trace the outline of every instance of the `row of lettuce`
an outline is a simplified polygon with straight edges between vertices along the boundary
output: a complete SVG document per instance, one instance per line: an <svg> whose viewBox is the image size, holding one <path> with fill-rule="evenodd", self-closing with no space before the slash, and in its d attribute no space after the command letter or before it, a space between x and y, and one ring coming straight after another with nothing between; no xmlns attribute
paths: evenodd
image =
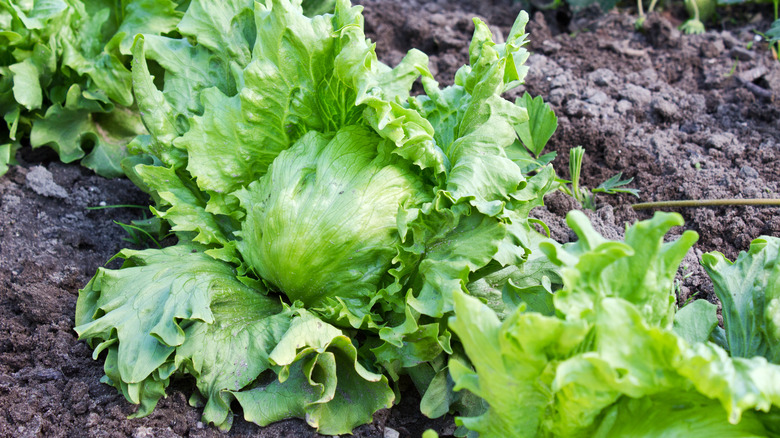
<svg viewBox="0 0 780 438"><path fill-rule="evenodd" d="M398 380L409 377L422 395L420 410L429 417L458 414L459 433L489 437L602 436L780 436L780 240L761 237L733 264L716 253L703 258L723 307L723 328L719 328L715 306L699 299L677 311L672 284L680 262L697 238L692 231L664 244L665 233L683 222L678 215L662 214L628 228L624 242L607 241L593 230L584 214L572 212L567 219L580 241L562 246L536 231L541 224L528 215L560 182L549 165L536 159L550 134L550 109L529 97L511 103L501 95L523 82L527 15L522 12L503 43L496 44L487 25L476 19L468 63L458 71L451 86L442 89L428 70L426 55L414 49L393 69L381 63L364 35L362 9L340 0L324 15L321 3L284 0L80 2L76 0L28 3L1 1L3 57L17 62L4 69L0 90L11 137L3 148L14 150L23 131L34 145L54 142L77 159L84 155L83 141L94 142L85 162L104 174L124 174L154 198L153 212L175 232L179 243L163 249L123 250L120 270L100 269L78 297L75 329L105 361L105 379L139 407L135 417L150 414L172 378L193 377L198 389L189 402L203 407L203 421L229 430L237 402L247 420L263 425L290 417L302 418L323 434L347 433L399 399ZM420 79L423 92L411 97L410 88ZM110 70L131 58L132 70ZM119 160L125 143L134 155Z"/></svg>

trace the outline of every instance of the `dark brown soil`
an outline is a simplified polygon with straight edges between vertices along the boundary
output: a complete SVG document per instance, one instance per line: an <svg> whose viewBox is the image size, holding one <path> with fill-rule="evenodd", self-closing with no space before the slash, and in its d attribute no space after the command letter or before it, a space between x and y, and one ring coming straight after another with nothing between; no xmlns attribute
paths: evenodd
<svg viewBox="0 0 780 438"><path fill-rule="evenodd" d="M780 64L771 58L765 42L752 43L752 29L768 29L768 19L741 17L742 27L712 30L701 36L684 36L676 30L682 15L651 15L642 34L634 31L632 15L615 12L603 15L586 12L573 16L565 11L537 14L532 18L530 72L524 89L551 102L559 118L559 129L548 146L559 153L554 166L566 178L569 148L582 144L587 151L583 172L584 185L591 188L618 172L635 179L631 186L641 190L641 201L679 199L780 197ZM124 245L125 232L112 221L127 222L140 217L140 210L128 208L86 210L90 206L106 204L148 204L147 197L126 180L105 180L75 166L55 163L50 154L24 152L21 164L0 179L0 436L27 437L210 437L224 434L199 422L201 412L186 403L195 386L187 380L175 383L150 417L126 420L135 409L113 388L99 383L103 362L93 361L87 345L77 341L72 326L78 289ZM465 62L475 15L487 20L495 30L506 34L520 8L518 3L507 1L453 0L419 1L364 0L367 30L385 63L396 63L409 48L417 47L431 54L431 66L442 84L449 84L456 68ZM698 231L702 238L684 262L686 279L681 276L680 301L694 294L714 301L711 284L697 263L702 252L717 250L732 258L760 234L780 236L780 208L722 207L679 210L686 219L686 228ZM428 426L449 435L454 428L451 417L432 422L418 414L415 397L407 394L399 406L376 414L374 423L357 429L354 434L365 437L419 436ZM628 204L637 201L628 195L597 197L598 210L589 214L605 236L619 238L626 223L650 217L650 212L635 213ZM301 420L289 420L262 429L238 418L229 436L288 437L318 436ZM578 204L563 194L555 194L535 214L545 220L558 240L571 240L562 218Z"/></svg>

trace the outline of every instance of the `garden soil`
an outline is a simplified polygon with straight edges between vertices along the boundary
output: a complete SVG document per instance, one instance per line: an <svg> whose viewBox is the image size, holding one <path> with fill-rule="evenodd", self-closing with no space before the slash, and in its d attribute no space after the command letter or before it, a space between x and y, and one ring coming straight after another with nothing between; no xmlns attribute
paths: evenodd
<svg viewBox="0 0 780 438"><path fill-rule="evenodd" d="M763 41L754 42L754 31L769 28L769 7L760 10L734 10L702 36L686 36L676 30L685 14L680 8L649 16L642 32L635 31L632 11L597 14L592 9L573 14L564 10L533 14L529 25L531 54L527 81L512 97L526 91L549 100L559 118L559 127L548 148L559 153L553 164L562 177L568 177L568 149L580 145L584 147L583 185L592 188L618 172L634 180L629 186L640 190L641 201L720 198L778 198L780 190L780 67ZM226 434L200 422L201 410L186 403L194 388L192 380L175 381L153 413L144 419L127 419L136 410L113 388L100 383L103 360L93 361L89 347L75 338L73 320L78 290L122 247L132 245L120 225L141 217L144 210L136 208L88 209L99 205L148 205L150 199L126 180L105 180L78 166L57 163L52 152L22 150L19 163L0 179L0 437L301 437L318 436L301 420L291 420L260 428L237 417L232 430ZM412 46L431 54L431 67L441 84L450 84L455 70L466 61L474 15L483 18L497 34L506 34L520 8L519 3L496 0L409 1L365 0L366 29L384 63L395 64ZM677 290L681 303L693 297L716 301L709 281L697 262L703 252L718 250L733 258L760 234L780 236L780 209L773 206L679 209L687 224L673 230L671 238L688 228L699 232L700 240L683 263ZM418 413L419 397L406 388L399 406L376 413L374 422L353 432L360 437L416 437L430 427L447 436L455 430L452 417L429 421ZM587 213L606 237L620 238L626 224L651 217L652 211L635 212L629 205L640 200L628 195L598 195L597 210ZM564 222L566 212L581 206L560 192L532 213L547 222L555 239L568 242L573 237Z"/></svg>

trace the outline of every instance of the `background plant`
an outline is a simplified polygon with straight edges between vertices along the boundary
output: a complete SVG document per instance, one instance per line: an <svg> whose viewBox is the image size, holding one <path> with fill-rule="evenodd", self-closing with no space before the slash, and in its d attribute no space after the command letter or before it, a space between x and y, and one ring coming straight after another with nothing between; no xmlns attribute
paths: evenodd
<svg viewBox="0 0 780 438"><path fill-rule="evenodd" d="M140 33L152 35L176 34L177 26L189 4L190 0L58 0L42 1L0 0L0 113L8 130L0 130L0 176L14 163L16 151L23 146L52 148L65 163L81 160L81 164L106 177L124 176L120 161L128 155L127 144L138 135L146 133L133 97L130 66L133 38ZM307 1L303 6L309 15L333 10L334 1Z"/></svg>
<svg viewBox="0 0 780 438"><path fill-rule="evenodd" d="M673 226L683 224L680 215L659 212L650 220L640 222L627 229L625 242L608 241L595 232L582 212L572 211L566 220L579 237L578 242L561 247L541 244L549 259L560 267L563 286L552 295L519 295L525 299L515 312L500 320L490 308L465 294L455 294L456 312L450 323L462 341L469 361L452 360L450 368L457 387L481 396L488 406L483 414L455 420L472 430L470 436L493 437L590 436L600 437L715 436L729 437L778 436L777 418L780 401L780 370L773 352L778 343L773 319L776 294L768 284L777 278L777 239L761 238L732 266L719 255L706 255L704 260L717 285L725 283L734 300L723 311L733 315L724 335L718 333L715 306L699 299L676 312L672 283L682 258L698 237L688 230L676 241L664 242L663 235ZM732 340L731 357L719 344L724 337ZM746 312L750 302L759 312Z"/></svg>
<svg viewBox="0 0 780 438"><path fill-rule="evenodd" d="M173 31L182 16L186 1L158 0L111 0L101 1L59 0L36 2L1 0L0 8L0 112L8 129L0 133L0 175L4 173L19 147L29 143L33 148L48 146L55 150L64 163L81 160L82 164L107 177L123 176L120 162L126 155L126 144L137 135L146 131L135 108L131 88L130 49L136 33L162 34Z"/></svg>

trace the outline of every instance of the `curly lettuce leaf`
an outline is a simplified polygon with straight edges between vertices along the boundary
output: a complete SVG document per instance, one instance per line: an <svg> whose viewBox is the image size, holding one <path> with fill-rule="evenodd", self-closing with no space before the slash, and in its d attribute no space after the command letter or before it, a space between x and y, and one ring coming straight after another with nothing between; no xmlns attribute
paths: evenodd
<svg viewBox="0 0 780 438"><path fill-rule="evenodd" d="M516 138L513 126L529 119L526 110L502 98L501 93L519 84L527 69L521 65L529 55L523 46L526 42L525 25L528 20L527 14L521 12L504 44L495 44L485 22L475 19L475 31L470 47L470 64L461 68L456 75L454 85L441 91L433 78L423 76L423 83L426 94L410 100L410 105L431 123L436 146L446 156L446 190L454 201L467 200L482 213L492 217L498 215L512 195L525 186L525 180L519 167L507 157L505 150Z"/></svg>
<svg viewBox="0 0 780 438"><path fill-rule="evenodd" d="M593 229L586 216L582 212L574 211L567 214L567 222L580 238L575 244L565 250L546 243L540 246L552 262L562 267L563 282L577 287L566 287L555 296L555 307L569 316L587 319L604 297L619 297L635 304L645 315L648 322L669 328L673 322L675 307L675 297L673 291L673 281L680 263L688 250L698 238L697 232L685 231L680 238L672 242L663 242L663 236L674 226L683 225L682 217L676 214L658 213L650 220L639 222L626 231L625 242L607 241Z"/></svg>
<svg viewBox="0 0 780 438"><path fill-rule="evenodd" d="M185 341L185 333L180 320L197 320L210 324L214 322L211 304L215 293L232 289L243 291L247 288L236 279L232 266L213 259L202 252L202 246L178 245L160 250L124 250L118 255L126 260L122 269L114 271L101 268L91 282L81 291L76 314L76 330L80 338L100 341L95 351L100 351L102 344L118 342L118 373L123 381L130 383L141 382L168 360L176 347Z"/></svg>
<svg viewBox="0 0 780 438"><path fill-rule="evenodd" d="M699 339L703 333L689 332L688 341L654 312L648 312L646 303L664 302L669 291L665 280L669 271L673 272L696 236L683 234L677 241L663 243L663 236L680 218L661 213L628 229L625 242L609 242L593 230L583 215L573 211L567 218L580 238L577 243L557 248L543 244L552 262L562 266L563 288L553 296L554 313L544 315L523 303L502 322L488 306L460 292L455 294L456 306L451 326L460 339L470 362L451 361L450 367L457 389L464 388L484 399L489 408L481 415L456 420L484 437L593 436L713 436L736 437L775 436L769 420L780 405L780 367L767 362L763 357L731 358L721 347ZM649 255L642 267L632 264L636 253ZM636 294L636 284L645 284L642 294ZM576 295L577 307L571 301Z"/></svg>
<svg viewBox="0 0 780 438"><path fill-rule="evenodd" d="M56 151L62 161L68 163L82 158L81 164L106 177L118 177L124 175L120 161L127 156L127 144L134 138L145 131L138 114L126 107L115 107L109 102L92 99L88 92L82 91L79 85L74 85L68 90L64 106L57 103L50 106L43 117L34 124L30 133L30 141L32 145L47 145ZM85 157L86 149L91 150Z"/></svg>
<svg viewBox="0 0 780 438"><path fill-rule="evenodd" d="M698 393L671 391L637 399L624 397L607 411L599 428L592 436L596 438L604 438L616 436L631 438L652 438L660 436L674 438L680 438L696 436L704 436L736 438L756 438L768 436L759 414L752 412L745 416L739 424L732 424L727 421L726 414L718 402Z"/></svg>
<svg viewBox="0 0 780 438"><path fill-rule="evenodd" d="M214 297L231 292L247 295L261 295L256 291L251 291L236 279L233 268L202 253L202 247L190 245L179 245L161 250L123 251L118 255L126 260L122 269L114 271L101 268L92 280L79 294L76 312L76 333L95 347L95 359L103 350L108 349L108 355L105 362L106 382L118 388L130 402L142 405L136 416L148 415L163 395L170 377L176 370L173 352L186 341L185 327L198 321L208 324L215 322L211 306ZM267 299L265 305L280 308L278 301ZM187 269L181 269L183 261Z"/></svg>
<svg viewBox="0 0 780 438"><path fill-rule="evenodd" d="M474 298L459 292L455 294L455 316L450 319L450 327L459 336L471 365L459 360L451 361L449 367L455 383L455 390L465 389L484 399L490 408L480 416L456 419L458 423L464 425L470 430L486 437L536 437L541 428L545 413L552 401L551 385L554 374L556 359L568 356L587 336L590 327L583 321L570 322L534 313L515 312L502 324L491 309Z"/></svg>
<svg viewBox="0 0 780 438"><path fill-rule="evenodd" d="M171 229L179 234L181 238L213 247L218 246L231 248L234 231L238 230L238 225L226 218L222 218L207 211L207 200L203 193L198 190L197 186L180 171L162 166L139 164L134 167L134 172L155 195L158 199L158 207L152 207L153 213L171 224Z"/></svg>
<svg viewBox="0 0 780 438"><path fill-rule="evenodd" d="M248 420L266 424L261 418L269 418L273 421L299 416L324 433L346 433L359 424L369 421L376 410L390 406L395 397L385 377L367 370L357 359L357 350L343 333L305 310L295 310L283 304L278 298L247 286L238 279L232 266L204 254L202 246L181 244L161 250L123 251L119 255L127 260L119 271L101 269L80 294L76 313L77 333L96 347L94 357L107 350L104 381L118 388L130 402L141 405L134 416L148 415L163 395L171 377L176 371L194 376L199 392L206 401L202 419L227 431L233 422L231 402L238 399ZM283 392L286 405L274 395ZM297 405L295 410L281 409Z"/></svg>
<svg viewBox="0 0 780 438"><path fill-rule="evenodd" d="M183 14L175 10L179 3L169 0L137 0L129 1L105 0L86 2L78 0L64 1L24 2L15 0L1 0L0 5L0 20L3 30L1 40L9 42L0 46L0 95L4 96L0 111L9 126L9 134L0 134L0 144L27 142L34 148L45 146L52 147L64 162L81 161L83 165L106 177L117 177L123 174L119 163L128 153L125 146L137 135L145 132L134 105L128 54L134 36L141 32L157 34L172 32ZM5 89L12 92L6 97Z"/></svg>
<svg viewBox="0 0 780 438"><path fill-rule="evenodd" d="M251 385L260 375L274 366L268 357L290 328L292 319L292 312L284 307L278 299L260 294L247 288L234 291L226 290L213 296L210 308L214 318L214 324L195 322L185 330L185 341L176 349L175 364L177 368L192 375L196 380L198 390L206 400L202 416L204 422L214 424L223 430L229 430L233 421L231 403L234 399L233 393Z"/></svg>
<svg viewBox="0 0 780 438"><path fill-rule="evenodd" d="M262 425L288 418L295 417L304 419L321 433L329 435L348 433L357 426L371 421L373 413L380 409L391 407L395 398L385 376L368 371L358 360L357 350L350 339L339 330L304 312L294 320L290 328L270 355L271 363L281 367L278 380L249 390L232 393L242 406L247 420Z"/></svg>
<svg viewBox="0 0 780 438"><path fill-rule="evenodd" d="M715 292L723 306L723 322L728 350L733 357L744 357L763 356L772 363L780 364L780 239L768 236L762 236L752 242L747 252L741 252L733 263L716 251L702 255L702 264L713 282Z"/></svg>

